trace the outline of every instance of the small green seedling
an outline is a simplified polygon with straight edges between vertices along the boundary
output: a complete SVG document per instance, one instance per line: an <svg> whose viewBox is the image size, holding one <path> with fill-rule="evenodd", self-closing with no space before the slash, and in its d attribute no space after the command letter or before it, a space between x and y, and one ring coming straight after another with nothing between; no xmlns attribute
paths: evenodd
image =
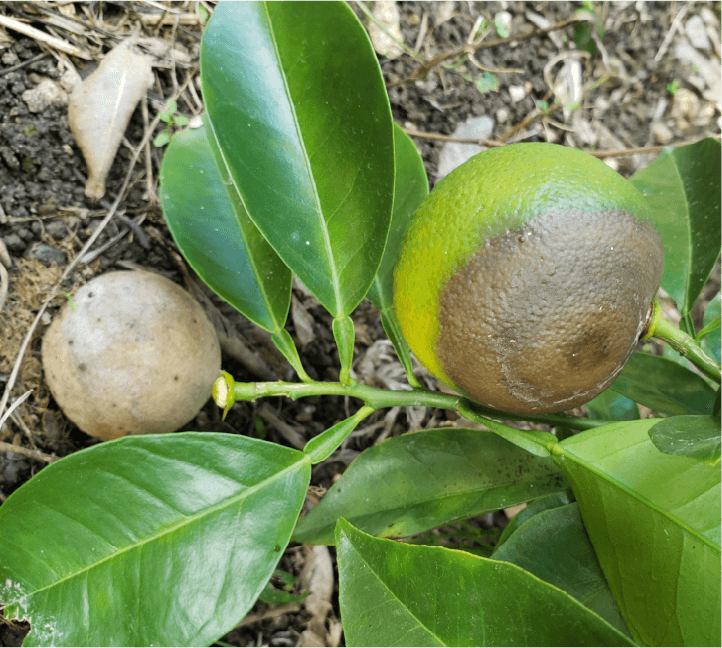
<svg viewBox="0 0 722 648"><path fill-rule="evenodd" d="M72 310L77 310L77 306L72 297L69 293L62 291L61 290L67 299Z"/></svg>
<svg viewBox="0 0 722 648"><path fill-rule="evenodd" d="M166 110L159 114L160 119L167 124L166 128L154 138L153 143L155 147L162 147L168 144L171 138L171 125L182 127L189 125L189 119L182 115L175 115L177 108L177 101L174 100L167 103Z"/></svg>

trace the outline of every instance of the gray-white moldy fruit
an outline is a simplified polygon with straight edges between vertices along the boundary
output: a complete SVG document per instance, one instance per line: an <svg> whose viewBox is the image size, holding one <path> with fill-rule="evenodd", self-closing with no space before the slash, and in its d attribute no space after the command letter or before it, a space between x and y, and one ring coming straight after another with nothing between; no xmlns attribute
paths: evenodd
<svg viewBox="0 0 722 648"><path fill-rule="evenodd" d="M46 380L56 401L70 420L87 433L102 440L108 440L131 434L172 432L192 419L211 396L213 384L220 372L221 354L218 338L203 309L189 293L167 278L146 271L118 271L99 276L83 286L63 308L47 330L41 347Z"/></svg>

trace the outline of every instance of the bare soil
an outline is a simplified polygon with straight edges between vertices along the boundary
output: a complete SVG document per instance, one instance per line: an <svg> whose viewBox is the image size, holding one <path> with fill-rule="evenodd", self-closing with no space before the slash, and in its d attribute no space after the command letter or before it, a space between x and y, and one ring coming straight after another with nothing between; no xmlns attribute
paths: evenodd
<svg viewBox="0 0 722 648"><path fill-rule="evenodd" d="M571 19L584 7L579 2L398 2L404 45L416 52L391 59L379 54L395 120L414 135L432 185L437 179L440 151L457 127L472 117L487 116L493 121L489 142L548 141L602 152L685 143L720 133L720 103L697 60L681 57L689 48L719 73L720 14L718 2L621 2L594 3L599 29L595 54L584 54L576 47L574 23L531 38L504 40L494 21L499 12L512 37ZM23 356L7 405L32 391L0 430L0 441L16 446L17 451L0 450L0 503L48 463L97 442L78 429L55 404L43 378L40 351L41 336L67 298L60 292L42 316L23 354L21 345L52 286L101 222L129 170L132 152L169 96L190 77L190 86L179 98L179 112L190 118L201 111L197 64L202 23L165 21L153 3L76 3L61 16L56 3L3 3L0 14L26 23L97 54L111 48L137 24L145 37L171 41L184 56L155 69L156 80L145 107L137 108L108 179L106 201L93 205L84 198L86 163L71 134L65 100L34 103L30 95L47 77L59 83L70 66L85 77L97 63L70 56L13 30L0 28L0 238L9 256L7 299L0 313L0 395L6 389L19 356ZM93 276L109 270L139 266L158 272L197 291L204 291L182 260L164 222L157 195L162 148L147 146L132 171L132 181L122 200L120 216L113 218L92 247L98 253L79 264L59 286L70 295ZM279 398L235 405L224 423L211 402L183 430L210 430L255 436L295 447L354 412L361 404L335 396L294 401ZM224 368L243 382L271 376L290 380L293 374L263 332L206 290L210 315L230 341L224 347ZM384 439L414 429L460 423L454 415L427 407L372 416L330 460L314 468L307 504L309 509L361 451ZM309 615L300 602L274 609L260 602L243 624L223 638L225 645L337 645L338 599L324 637L308 635ZM287 327L299 347L304 365L314 379L338 380L338 358L331 331L331 318L299 283L294 290L294 306ZM373 384L379 377L403 375L386 342L376 309L364 301L353 314L357 335L354 364L358 379ZM652 161L658 148L630 154L602 158L626 177ZM310 556L306 548L290 546L278 567L296 575ZM19 645L28 627L0 619L0 645ZM473 54L451 56L421 75L421 62L476 41L485 33L480 47L472 46ZM701 21L710 46L694 45L688 22ZM506 523L502 512L471 521L479 530ZM61 17L85 26L82 36L62 27ZM197 2L178 2L173 10L197 14ZM499 88L482 92L479 79L496 80ZM261 363L249 363L236 349L240 345ZM557 96L560 108L539 115ZM421 371L419 375L433 388L439 387ZM476 34L482 16L488 28Z"/></svg>

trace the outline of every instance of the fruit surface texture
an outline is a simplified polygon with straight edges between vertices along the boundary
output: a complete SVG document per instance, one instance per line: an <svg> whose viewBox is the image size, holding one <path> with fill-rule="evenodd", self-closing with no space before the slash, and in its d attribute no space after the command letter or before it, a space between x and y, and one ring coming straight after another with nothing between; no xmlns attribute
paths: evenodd
<svg viewBox="0 0 722 648"><path fill-rule="evenodd" d="M662 275L663 255L661 240L650 220L650 208L641 192L602 162L577 149L539 142L490 149L473 157L442 180L416 211L405 233L394 274L394 302L402 330L417 359L439 380L480 404L508 412L524 414L565 411L583 404L611 385L631 353L642 329Z"/></svg>
<svg viewBox="0 0 722 648"><path fill-rule="evenodd" d="M199 303L184 289L167 278L146 271L117 271L98 276L79 289L72 303L67 303L50 325L43 339L42 350L45 377L55 400L69 418L88 434L102 440L108 440L131 434L172 432L176 430L195 416L212 394L212 386L221 368L221 350L214 328Z"/></svg>

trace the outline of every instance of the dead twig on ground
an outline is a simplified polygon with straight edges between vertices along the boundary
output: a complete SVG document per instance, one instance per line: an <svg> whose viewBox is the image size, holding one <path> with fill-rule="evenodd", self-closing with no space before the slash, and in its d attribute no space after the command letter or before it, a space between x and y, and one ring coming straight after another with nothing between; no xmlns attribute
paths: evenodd
<svg viewBox="0 0 722 648"><path fill-rule="evenodd" d="M61 458L31 448L27 448L23 446L19 446L6 442L0 441L0 452L11 452L17 454L22 455L31 459L52 463L59 460Z"/></svg>
<svg viewBox="0 0 722 648"><path fill-rule="evenodd" d="M16 31L37 41L38 42L52 47L67 54L86 60L92 60L93 57L87 52L58 38L49 35L20 21L4 16L0 14L0 25Z"/></svg>
<svg viewBox="0 0 722 648"><path fill-rule="evenodd" d="M407 78L387 84L387 87L404 84L424 78L434 66L448 59L470 54L480 50L499 46L514 42L520 42L555 31L584 20L584 18L573 17L554 24L547 28L530 30L521 34L516 34L507 38L476 42L470 45L464 45L440 54L420 64Z"/></svg>
<svg viewBox="0 0 722 648"><path fill-rule="evenodd" d="M657 153L668 147L680 147L692 145L706 138L706 137L690 140L675 143L671 143L665 146L653 146L622 149L597 150L593 149L581 149L593 156L599 158L626 157L641 154ZM497 140L490 140L467 138L460 138L437 133L422 132L411 128L403 128L404 132L410 136L422 139L429 139L446 142L451 142L463 144L474 144L491 148L509 145L506 142ZM709 135L718 140L722 139L722 135Z"/></svg>

